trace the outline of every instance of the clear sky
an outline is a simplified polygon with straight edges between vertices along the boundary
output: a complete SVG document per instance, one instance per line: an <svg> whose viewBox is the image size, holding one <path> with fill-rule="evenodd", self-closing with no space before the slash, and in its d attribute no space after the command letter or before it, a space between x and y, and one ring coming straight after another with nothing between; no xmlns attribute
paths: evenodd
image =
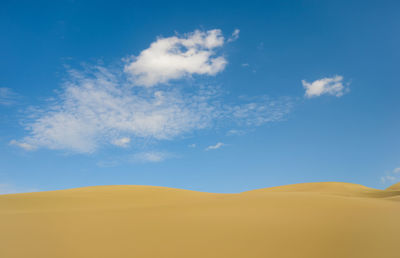
<svg viewBox="0 0 400 258"><path fill-rule="evenodd" d="M234 192L293 183L324 181L339 181L357 183L376 188L384 188L400 180L400 89L399 85L400 63L400 3L395 1L258 1L113 1L2 1L0 5L0 193L63 189L83 186L124 184L164 186L212 192Z"/></svg>

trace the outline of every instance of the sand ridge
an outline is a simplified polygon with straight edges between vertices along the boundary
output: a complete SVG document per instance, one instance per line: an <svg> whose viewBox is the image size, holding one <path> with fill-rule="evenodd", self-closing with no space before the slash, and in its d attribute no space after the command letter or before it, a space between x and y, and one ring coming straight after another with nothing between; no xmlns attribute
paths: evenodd
<svg viewBox="0 0 400 258"><path fill-rule="evenodd" d="M400 231L400 183L382 191L355 184L330 182L299 184L261 189L235 194L215 194L162 187L144 186L98 186L56 191L5 195L0 195L0 257L36 257L40 258L63 257L238 257L381 257L398 258L398 242Z"/></svg>

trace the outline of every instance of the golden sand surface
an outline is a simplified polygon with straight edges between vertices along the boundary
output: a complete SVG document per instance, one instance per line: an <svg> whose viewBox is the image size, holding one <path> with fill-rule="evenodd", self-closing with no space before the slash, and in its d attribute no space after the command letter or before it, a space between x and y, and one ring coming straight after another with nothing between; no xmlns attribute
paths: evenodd
<svg viewBox="0 0 400 258"><path fill-rule="evenodd" d="M105 257L170 258L239 258L304 258L400 258L400 183L385 190L379 190L353 184L329 182L300 184L262 189L235 194L218 194L149 186L99 186L65 190L19 194L0 195L0 258L101 258Z"/></svg>

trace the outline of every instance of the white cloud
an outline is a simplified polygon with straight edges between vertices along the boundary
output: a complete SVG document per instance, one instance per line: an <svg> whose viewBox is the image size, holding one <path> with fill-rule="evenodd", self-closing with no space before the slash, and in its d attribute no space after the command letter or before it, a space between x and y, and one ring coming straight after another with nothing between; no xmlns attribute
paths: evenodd
<svg viewBox="0 0 400 258"><path fill-rule="evenodd" d="M211 145L209 146L205 149L206 151L218 149L224 146L225 144L221 142L216 143L215 145Z"/></svg>
<svg viewBox="0 0 400 258"><path fill-rule="evenodd" d="M304 80L302 80L303 87L306 89L305 95L307 98L316 97L326 94L328 95L332 95L337 97L341 97L342 95L348 91L348 90L343 83L343 77L338 75L330 78L323 78L310 83Z"/></svg>
<svg viewBox="0 0 400 258"><path fill-rule="evenodd" d="M161 83L166 83L173 79L178 79L195 74L206 75L215 75L223 70L227 63L226 59L221 56L216 56L214 49L224 46L224 38L222 35L221 30L215 29L216 30L202 31L197 30L191 33L186 34L181 37L176 36L164 38L159 38L151 44L149 48L144 50L135 58L131 62L126 64L124 71L130 75L136 85L149 87Z"/></svg>
<svg viewBox="0 0 400 258"><path fill-rule="evenodd" d="M193 144L188 145L188 147L192 148L196 148L196 144L193 143Z"/></svg>
<svg viewBox="0 0 400 258"><path fill-rule="evenodd" d="M33 150L37 149L36 148L36 147L28 143L16 141L17 140L11 140L9 144L12 145L17 146L28 151Z"/></svg>
<svg viewBox="0 0 400 258"><path fill-rule="evenodd" d="M244 135L246 132L243 130L232 129L230 130L225 134L228 136L235 136Z"/></svg>
<svg viewBox="0 0 400 258"><path fill-rule="evenodd" d="M17 96L17 95L12 89L4 87L0 87L0 105L10 105L15 103L15 99Z"/></svg>
<svg viewBox="0 0 400 258"><path fill-rule="evenodd" d="M112 145L113 144L120 147L128 147L130 142L131 142L131 139L128 137L121 137L123 138L115 139L116 140L112 141Z"/></svg>
<svg viewBox="0 0 400 258"><path fill-rule="evenodd" d="M235 29L231 36L227 41L227 42L231 42L236 41L239 37L240 30L239 29Z"/></svg>
<svg viewBox="0 0 400 258"><path fill-rule="evenodd" d="M148 163L149 162L154 163L161 162L170 157L172 156L168 153L160 152L142 152L133 155L133 161L138 162Z"/></svg>
<svg viewBox="0 0 400 258"><path fill-rule="evenodd" d="M400 182L400 167L398 167L389 172L385 175L380 178L382 183L393 183Z"/></svg>

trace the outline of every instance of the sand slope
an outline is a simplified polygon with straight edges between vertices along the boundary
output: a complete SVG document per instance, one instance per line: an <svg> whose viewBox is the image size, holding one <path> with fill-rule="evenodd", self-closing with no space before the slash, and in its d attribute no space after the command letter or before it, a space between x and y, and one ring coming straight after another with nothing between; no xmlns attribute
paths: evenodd
<svg viewBox="0 0 400 258"><path fill-rule="evenodd" d="M337 257L371 257L400 258L400 185L396 185L385 190L377 190L358 185L343 183L309 183L262 189L238 194L214 194L159 187L143 186L100 186L58 191L7 195L0 195L0 257L4 258L107 257L172 257L176 258L205 257L231 258L240 257L269 257L273 258L286 257L322 258Z"/></svg>

